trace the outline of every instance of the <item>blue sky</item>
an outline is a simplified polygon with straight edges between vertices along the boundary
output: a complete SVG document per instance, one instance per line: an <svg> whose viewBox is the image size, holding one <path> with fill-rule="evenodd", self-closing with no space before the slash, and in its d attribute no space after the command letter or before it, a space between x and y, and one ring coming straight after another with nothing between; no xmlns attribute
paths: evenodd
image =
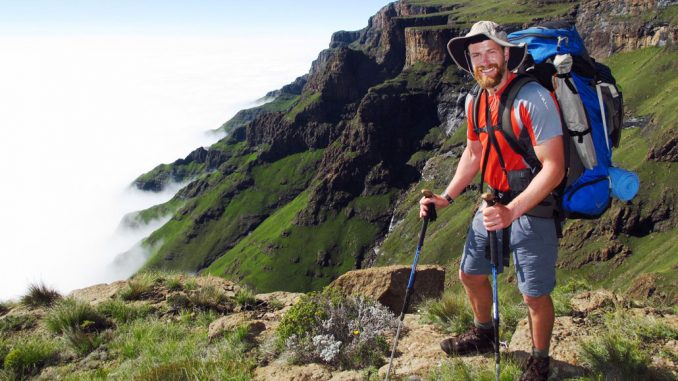
<svg viewBox="0 0 678 381"><path fill-rule="evenodd" d="M356 30L367 26L368 18L389 2L386 0L361 0L327 1L308 0L280 1L264 0L260 1L172 0L28 0L14 1L0 0L0 35L87 34L197 35L268 34L287 34L330 33L337 30Z"/></svg>

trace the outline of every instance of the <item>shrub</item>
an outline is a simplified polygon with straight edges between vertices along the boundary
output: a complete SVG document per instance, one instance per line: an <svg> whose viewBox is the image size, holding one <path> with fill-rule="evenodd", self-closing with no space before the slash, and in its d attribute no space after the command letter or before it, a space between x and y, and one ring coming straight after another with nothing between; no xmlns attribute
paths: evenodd
<svg viewBox="0 0 678 381"><path fill-rule="evenodd" d="M70 330L78 329L84 332L99 332L112 326L105 316L95 310L90 304L78 301L67 297L54 306L50 310L45 318L45 323L48 330L55 334L60 334Z"/></svg>
<svg viewBox="0 0 678 381"><path fill-rule="evenodd" d="M5 369L12 371L17 378L26 378L37 373L43 367L56 359L57 353L57 346L53 342L40 339L30 339L16 344L6 355L3 362Z"/></svg>
<svg viewBox="0 0 678 381"><path fill-rule="evenodd" d="M58 291L49 288L42 283L38 284L33 284L29 285L27 294L21 298L21 303L27 306L37 307L42 306L51 306L53 303L62 298L62 297Z"/></svg>
<svg viewBox="0 0 678 381"><path fill-rule="evenodd" d="M423 306L425 320L429 322L437 325L447 332L457 334L466 331L473 322L473 315L466 295L463 291L457 292L448 291L443 294L441 298L437 300L428 300Z"/></svg>
<svg viewBox="0 0 678 381"><path fill-rule="evenodd" d="M75 351L77 353L81 355L87 354L97 348L102 344L107 341L107 338L95 332L86 332L80 329L69 328L64 332L64 336L69 344Z"/></svg>
<svg viewBox="0 0 678 381"><path fill-rule="evenodd" d="M136 306L128 304L120 300L108 300L103 302L96 307L96 311L105 316L119 323L127 323L133 320L146 317L154 310L149 305Z"/></svg>
<svg viewBox="0 0 678 381"><path fill-rule="evenodd" d="M355 369L383 365L385 356L388 352L388 345L384 335L388 332L394 330L397 325L397 319L387 308L373 301L360 297L343 297L330 288L322 293L312 293L303 297L284 315L277 332L278 342L284 342L285 349L291 354L293 362L300 363L319 362L346 369Z"/></svg>

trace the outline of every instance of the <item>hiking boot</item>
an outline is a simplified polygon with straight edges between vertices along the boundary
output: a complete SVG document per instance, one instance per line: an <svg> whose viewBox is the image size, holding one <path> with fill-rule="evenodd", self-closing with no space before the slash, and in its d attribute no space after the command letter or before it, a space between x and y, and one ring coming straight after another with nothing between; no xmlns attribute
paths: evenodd
<svg viewBox="0 0 678 381"><path fill-rule="evenodd" d="M549 357L544 357L530 356L525 366L524 371L520 377L519 381L547 381L549 372Z"/></svg>
<svg viewBox="0 0 678 381"><path fill-rule="evenodd" d="M441 348L448 356L457 355L475 354L488 353L494 351L494 338L493 329L483 329L473 326L470 330L458 336L443 340L440 344Z"/></svg>

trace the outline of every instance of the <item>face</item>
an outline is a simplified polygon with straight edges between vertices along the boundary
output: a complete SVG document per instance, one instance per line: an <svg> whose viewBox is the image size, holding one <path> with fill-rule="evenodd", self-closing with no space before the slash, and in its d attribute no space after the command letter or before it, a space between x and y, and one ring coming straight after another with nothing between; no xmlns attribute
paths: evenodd
<svg viewBox="0 0 678 381"><path fill-rule="evenodd" d="M469 45L468 49L474 74L474 77L481 87L485 89L493 88L505 82L506 78L508 55L509 48L505 48L493 41L488 39L481 42Z"/></svg>

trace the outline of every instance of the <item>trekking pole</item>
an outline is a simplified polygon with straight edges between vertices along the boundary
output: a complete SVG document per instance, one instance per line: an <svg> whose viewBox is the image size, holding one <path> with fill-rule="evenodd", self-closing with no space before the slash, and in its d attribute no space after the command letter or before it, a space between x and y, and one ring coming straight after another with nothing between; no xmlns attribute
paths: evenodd
<svg viewBox="0 0 678 381"><path fill-rule="evenodd" d="M437 217L434 203L429 203L427 216L423 220L423 224L419 236L419 240L415 254L407 287L405 294L403 306L400 316L397 330L393 345L388 368L385 380L389 381L394 357L405 314L409 307L410 299L413 291L413 287L417 265L421 248L422 247L429 220L434 222ZM433 193L429 190L425 189L421 191L425 198L429 198L433 197Z"/></svg>
<svg viewBox="0 0 678 381"><path fill-rule="evenodd" d="M497 238L496 231L488 231L490 247L490 254L492 277L493 314L494 341L495 357L495 361L496 381L500 381L500 367L499 318L498 296L497 277L497 272L499 260L497 245ZM483 193L481 197L490 207L495 205L495 199L492 193Z"/></svg>

